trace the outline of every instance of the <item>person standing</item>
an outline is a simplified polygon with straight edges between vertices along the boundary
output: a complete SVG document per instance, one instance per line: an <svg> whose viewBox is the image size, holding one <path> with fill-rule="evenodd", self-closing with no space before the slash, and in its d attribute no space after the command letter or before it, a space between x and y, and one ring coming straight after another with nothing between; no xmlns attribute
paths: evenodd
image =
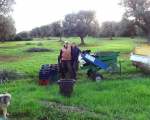
<svg viewBox="0 0 150 120"><path fill-rule="evenodd" d="M76 80L77 79L76 75L78 68L78 62L79 64L78 59L79 55L81 51L80 50L76 44L77 43L72 43L72 48L71 46L72 51L71 49L72 58L72 62L73 72L73 76Z"/></svg>
<svg viewBox="0 0 150 120"><path fill-rule="evenodd" d="M73 72L72 63L71 65L72 59L71 45L69 45L69 44L66 40L64 46L62 49L61 49L59 58L60 60L61 74L61 78L63 79L67 79L69 77L70 79L74 79ZM68 74L69 76L67 76L67 72Z"/></svg>

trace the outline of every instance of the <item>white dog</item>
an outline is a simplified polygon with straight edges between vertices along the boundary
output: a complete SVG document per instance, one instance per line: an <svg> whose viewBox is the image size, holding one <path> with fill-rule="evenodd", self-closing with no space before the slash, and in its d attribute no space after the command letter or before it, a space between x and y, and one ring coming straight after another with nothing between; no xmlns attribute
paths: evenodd
<svg viewBox="0 0 150 120"><path fill-rule="evenodd" d="M4 118L7 118L8 113L7 112L7 108L10 104L11 96L9 93L2 93L4 94L0 94L0 111L2 111Z"/></svg>

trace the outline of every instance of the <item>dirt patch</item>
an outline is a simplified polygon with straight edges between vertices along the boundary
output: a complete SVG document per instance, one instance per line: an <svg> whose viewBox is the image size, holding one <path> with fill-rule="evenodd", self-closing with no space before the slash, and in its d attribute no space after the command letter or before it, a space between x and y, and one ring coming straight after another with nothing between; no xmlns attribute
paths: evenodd
<svg viewBox="0 0 150 120"><path fill-rule="evenodd" d="M54 50L53 49L43 48L30 48L25 51L27 52L53 52Z"/></svg>
<svg viewBox="0 0 150 120"><path fill-rule="evenodd" d="M67 106L60 103L45 101L41 101L41 103L42 105L50 107L52 109L56 109L64 113L72 112L72 113L76 112L77 113L83 114L87 114L87 113L92 116L98 117L98 118L102 116L108 116L108 114L103 112L100 112L96 113L98 112L93 112L93 111L86 108L73 106Z"/></svg>
<svg viewBox="0 0 150 120"><path fill-rule="evenodd" d="M18 45L14 46L0 46L0 49L11 49L23 47L25 45Z"/></svg>
<svg viewBox="0 0 150 120"><path fill-rule="evenodd" d="M3 61L10 62L18 60L20 58L17 56L11 56L5 55L1 55L0 57L0 61Z"/></svg>
<svg viewBox="0 0 150 120"><path fill-rule="evenodd" d="M21 56L17 56L5 55L0 55L0 61L5 62L14 62L22 60L30 59L32 56L33 55L26 55L22 56L21 54Z"/></svg>
<svg viewBox="0 0 150 120"><path fill-rule="evenodd" d="M54 108L56 108L64 112L70 111L71 112L84 112L89 111L84 108L83 108L79 107L81 108L73 106L68 106L58 103L54 102L42 101L42 103L41 101L42 105L44 105Z"/></svg>

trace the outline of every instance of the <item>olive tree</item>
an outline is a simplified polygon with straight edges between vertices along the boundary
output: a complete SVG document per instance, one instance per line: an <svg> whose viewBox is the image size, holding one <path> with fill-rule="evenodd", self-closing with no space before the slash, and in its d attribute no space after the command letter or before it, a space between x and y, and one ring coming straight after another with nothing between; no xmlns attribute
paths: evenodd
<svg viewBox="0 0 150 120"><path fill-rule="evenodd" d="M0 15L0 41L3 41L11 39L11 37L15 36L16 30L15 28L13 19L11 17L7 17Z"/></svg>
<svg viewBox="0 0 150 120"><path fill-rule="evenodd" d="M7 15L13 10L12 7L12 5L16 2L13 0L0 0L0 15Z"/></svg>
<svg viewBox="0 0 150 120"><path fill-rule="evenodd" d="M130 20L123 18L118 24L117 36L129 37L133 38L136 34L136 27L133 21L131 20Z"/></svg>
<svg viewBox="0 0 150 120"><path fill-rule="evenodd" d="M93 11L79 11L79 12L75 14L75 13L70 14L66 15L64 20L63 23L64 30L64 34L68 36L79 36L81 40L81 44L85 44L84 39L88 34L90 34L92 24L91 26L91 24L95 22L95 12Z"/></svg>
<svg viewBox="0 0 150 120"><path fill-rule="evenodd" d="M149 41L150 41L150 0L121 0L121 6L122 4L125 8L126 12L125 11L125 15L128 19L132 19L136 25L140 27L144 32L146 36L147 36Z"/></svg>
<svg viewBox="0 0 150 120"><path fill-rule="evenodd" d="M4 41L9 39L9 38L15 34L16 30L15 28L13 19L10 17L10 13L13 9L12 10L12 5L16 2L13 0L0 0L0 41Z"/></svg>
<svg viewBox="0 0 150 120"><path fill-rule="evenodd" d="M51 29L52 31L51 32L52 36L59 37L60 37L60 42L62 39L63 32L63 28L61 22L62 21L55 21L57 22L53 22L51 25Z"/></svg>
<svg viewBox="0 0 150 120"><path fill-rule="evenodd" d="M100 29L100 36L103 37L109 37L111 41L113 38L111 37L116 36L116 32L118 27L118 23L113 21L105 21L107 22L103 22Z"/></svg>

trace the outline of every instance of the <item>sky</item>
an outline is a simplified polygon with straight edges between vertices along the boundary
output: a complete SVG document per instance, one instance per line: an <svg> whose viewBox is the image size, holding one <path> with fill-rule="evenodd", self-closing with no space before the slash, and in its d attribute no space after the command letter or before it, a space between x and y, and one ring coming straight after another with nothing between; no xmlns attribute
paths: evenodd
<svg viewBox="0 0 150 120"><path fill-rule="evenodd" d="M119 5L118 4L120 0L16 0L16 4L14 6L13 18L14 18L17 31L18 32L24 31L28 31L32 29L33 28L48 24L58 20L63 20L64 16L69 13L75 13L81 10L94 10L96 13L96 17L100 24L105 21L120 21L124 12L124 8Z"/></svg>

